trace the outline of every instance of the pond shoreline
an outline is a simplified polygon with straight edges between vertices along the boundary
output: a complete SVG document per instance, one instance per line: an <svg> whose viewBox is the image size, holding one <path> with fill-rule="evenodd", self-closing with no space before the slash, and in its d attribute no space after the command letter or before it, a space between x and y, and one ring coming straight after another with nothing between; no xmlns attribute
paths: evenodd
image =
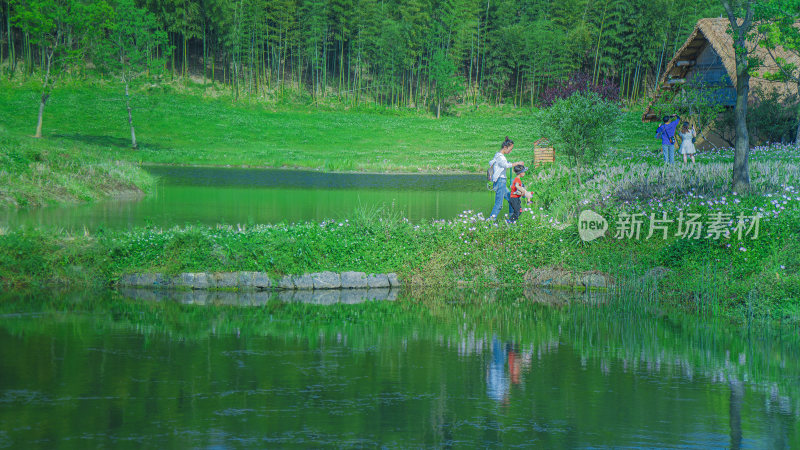
<svg viewBox="0 0 800 450"><path fill-rule="evenodd" d="M302 172L312 172L333 174L385 175L474 175L478 176L482 174L480 171L466 171L454 170L445 168L438 171L434 171L420 170L415 172L407 171L394 171L390 170L386 171L352 170L325 170L325 168L305 166L289 166L285 165L279 166L253 165L243 164L239 165L231 164L201 164L179 163L140 162L139 166L145 169L149 167L176 167L199 168L210 168L253 169L276 170Z"/></svg>
<svg viewBox="0 0 800 450"><path fill-rule="evenodd" d="M0 284L5 290L29 286L112 287L131 283L145 287L176 285L176 289L238 289L243 272L250 279L241 283L278 289L288 273L284 288L315 288L311 275L330 271L340 284L343 272L395 274L403 288L432 287L522 287L608 288L629 298L640 298L642 303L740 319L758 315L788 322L800 322L800 311L789 299L795 298L800 277L788 262L775 262L774 252L797 253L790 215L762 224L763 250L748 244L748 251L711 239L634 240L606 236L581 245L576 225L559 226L532 212L514 225L488 221L477 215L461 215L455 220L414 223L381 210L345 220L266 225L189 225L172 227L146 226L123 231L108 229L79 232L27 229L4 231L0 238ZM150 282L132 281L133 274L151 274Z"/></svg>

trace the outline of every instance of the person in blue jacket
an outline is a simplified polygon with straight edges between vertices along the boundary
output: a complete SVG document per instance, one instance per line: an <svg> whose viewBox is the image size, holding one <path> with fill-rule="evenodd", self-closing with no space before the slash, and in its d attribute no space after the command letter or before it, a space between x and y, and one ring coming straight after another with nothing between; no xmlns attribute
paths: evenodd
<svg viewBox="0 0 800 450"><path fill-rule="evenodd" d="M674 164L675 144L675 136L677 127L681 120L677 114L663 117L663 123L656 129L656 138L661 138L662 142L662 150L665 162L669 164ZM670 121L673 117L675 120Z"/></svg>

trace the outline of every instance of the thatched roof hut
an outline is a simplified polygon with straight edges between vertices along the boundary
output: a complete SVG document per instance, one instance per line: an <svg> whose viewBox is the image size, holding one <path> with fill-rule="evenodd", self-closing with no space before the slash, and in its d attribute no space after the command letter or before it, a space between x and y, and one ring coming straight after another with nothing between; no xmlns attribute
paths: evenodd
<svg viewBox="0 0 800 450"><path fill-rule="evenodd" d="M660 120L652 110L652 105L661 97L663 90L677 89L682 83L705 83L720 86L717 96L720 103L731 107L735 106L736 67L732 36L729 34L730 24L727 18L706 18L700 20L686 41L667 65L661 77L653 100L642 116L642 121L647 122ZM792 82L784 82L770 81L760 76L752 76L750 82L750 100L753 101L758 92L769 92L774 90L780 93L797 94L797 85ZM764 63L759 69L759 73L778 72L778 67L766 49L759 46L750 52ZM772 50L772 54L800 66L800 57L780 49Z"/></svg>

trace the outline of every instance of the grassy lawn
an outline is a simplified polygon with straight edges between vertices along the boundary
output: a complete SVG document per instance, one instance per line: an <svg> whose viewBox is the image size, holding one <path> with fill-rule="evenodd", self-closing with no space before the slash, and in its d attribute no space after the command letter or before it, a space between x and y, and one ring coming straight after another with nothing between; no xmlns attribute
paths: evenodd
<svg viewBox="0 0 800 450"><path fill-rule="evenodd" d="M481 172L507 134L517 143L512 159L532 160L532 143L541 136L539 111L519 110L456 111L454 115L436 119L421 113L401 111L318 110L305 107L273 108L258 104L234 103L228 98L210 98L191 93L177 92L169 86L140 90L131 96L139 151L130 150L130 134L122 91L118 86L65 86L56 90L45 109L43 131L46 139L95 145L106 149L116 158L149 163L307 168L336 171L415 172ZM6 84L0 91L0 105L8 132L21 135L33 134L38 107L38 94L34 85L12 86ZM654 149L651 126L640 123L640 111L626 112L621 140L608 146L638 152L650 145Z"/></svg>

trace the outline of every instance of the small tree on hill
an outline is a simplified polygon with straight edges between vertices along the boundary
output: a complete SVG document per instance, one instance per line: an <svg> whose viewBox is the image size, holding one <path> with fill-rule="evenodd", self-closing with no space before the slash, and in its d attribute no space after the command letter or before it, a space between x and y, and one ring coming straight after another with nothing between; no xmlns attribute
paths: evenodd
<svg viewBox="0 0 800 450"><path fill-rule="evenodd" d="M601 98L596 92L578 92L566 99L559 99L546 111L545 122L545 134L559 149L577 169L578 184L582 184L580 176L580 170L582 166L590 164L598 159L609 146L618 137L621 114L618 105Z"/></svg>
<svg viewBox="0 0 800 450"><path fill-rule="evenodd" d="M137 8L131 0L117 0L113 15L106 25L106 36L96 48L95 63L119 78L124 85L126 106L132 141L132 148L137 149L137 144L130 103L129 87L132 82L147 74L153 75L163 70L171 49L167 44L167 35L158 25L156 17L143 8ZM160 47L168 50L159 55L156 50Z"/></svg>
<svg viewBox="0 0 800 450"><path fill-rule="evenodd" d="M98 31L100 25L111 11L104 1L85 2L77 0L12 0L14 5L12 19L13 23L28 34L30 43L39 47L43 53L43 66L41 70L42 86L37 125L34 137L38 138L42 137L42 125L44 108L60 76L71 67L81 63L86 52L91 46L92 38Z"/></svg>
<svg viewBox="0 0 800 450"><path fill-rule="evenodd" d="M455 65L442 49L437 49L432 56L430 61L431 79L433 80L435 88L435 96L437 104L437 113L436 117L439 119L443 101L444 103L450 98L463 90L463 81L460 77L456 75L456 69Z"/></svg>

